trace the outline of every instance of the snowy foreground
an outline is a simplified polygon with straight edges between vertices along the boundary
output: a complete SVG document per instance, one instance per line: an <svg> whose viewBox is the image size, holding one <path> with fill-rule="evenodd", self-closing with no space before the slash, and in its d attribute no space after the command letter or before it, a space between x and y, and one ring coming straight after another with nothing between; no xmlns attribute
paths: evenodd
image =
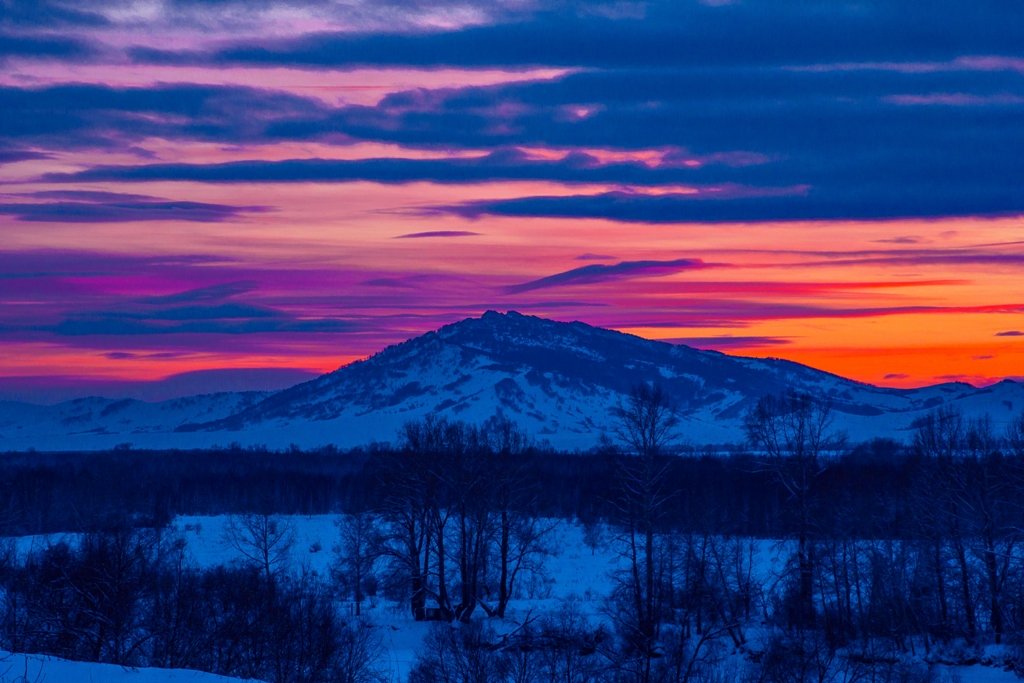
<svg viewBox="0 0 1024 683"><path fill-rule="evenodd" d="M0 683L152 683L229 683L243 680L198 671L146 668L126 668L116 665L71 661L49 656L8 653L0 651Z"/></svg>
<svg viewBox="0 0 1024 683"><path fill-rule="evenodd" d="M520 597L512 602L506 620L491 624L498 634L513 630L525 619L555 612L569 600L578 612L596 623L604 619L605 599L612 590L612 575L621 561L614 550L613 537L606 530L591 548L584 542L584 529L577 524L562 521L547 538L547 551L539 571L525 575L519 585ZM127 669L117 666L69 661L43 656L4 653L0 670L0 683L87 681L187 682L206 683L241 680L193 671L150 669ZM376 629L384 651L379 669L396 683L405 681L432 624L413 620L407 608L377 597L370 597L363 605L364 618ZM332 550L338 542L337 515L285 517L296 533L290 559L293 568L328 575L336 556ZM173 521L172 530L187 541L188 554L198 567L207 568L239 562L241 557L225 538L229 517L182 516ZM781 577L789 550L780 541L756 540L752 573L768 587ZM996 683L1019 681L1011 672L981 664L973 666L935 666L938 681ZM19 552L74 538L64 535L21 537L15 541Z"/></svg>

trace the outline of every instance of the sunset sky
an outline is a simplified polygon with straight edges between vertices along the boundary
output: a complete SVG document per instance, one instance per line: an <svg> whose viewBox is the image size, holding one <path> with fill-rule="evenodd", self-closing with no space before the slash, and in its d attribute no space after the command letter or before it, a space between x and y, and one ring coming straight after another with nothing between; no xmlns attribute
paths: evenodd
<svg viewBox="0 0 1024 683"><path fill-rule="evenodd" d="M94 393L161 398L179 393L282 386L373 353L390 344L492 308L570 320L742 355L783 357L867 382L903 388L954 380L981 384L1024 375L1024 7L1019 0L830 0L510 1L494 2L251 0L0 0L0 397L48 401Z"/></svg>

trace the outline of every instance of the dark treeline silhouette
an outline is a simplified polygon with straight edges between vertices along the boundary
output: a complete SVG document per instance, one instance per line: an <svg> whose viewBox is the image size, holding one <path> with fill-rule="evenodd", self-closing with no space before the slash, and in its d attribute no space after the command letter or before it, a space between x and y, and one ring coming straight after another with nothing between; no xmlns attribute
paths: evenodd
<svg viewBox="0 0 1024 683"><path fill-rule="evenodd" d="M128 451L12 454L0 455L0 535L99 530L129 515L141 525L162 525L177 515L202 515L262 512L281 514L348 513L380 509L391 494L391 471L400 461L402 450L270 452L257 449L224 449L205 451ZM869 537L907 537L919 534L913 492L951 468L966 476L977 462L959 459L948 463L922 455L915 448L880 439L828 458L828 466L814 481L819 500L813 516L822 531ZM757 454L741 453L726 455L655 455L666 487L674 491L657 523L676 530L697 529L763 537L787 536L794 523L788 490ZM616 497L623 466L634 457L612 449L588 454L564 454L527 447L511 462L497 458L482 460L479 467L496 472L513 465L522 487L532 490L531 505L541 516L586 521L610 520L616 517ZM991 468L1017 467L1019 456L1006 452Z"/></svg>

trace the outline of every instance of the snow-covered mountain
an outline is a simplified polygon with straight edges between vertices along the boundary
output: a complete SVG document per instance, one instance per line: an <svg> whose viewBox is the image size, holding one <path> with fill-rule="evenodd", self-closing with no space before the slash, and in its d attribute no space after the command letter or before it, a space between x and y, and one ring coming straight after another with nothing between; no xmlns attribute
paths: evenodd
<svg viewBox="0 0 1024 683"><path fill-rule="evenodd" d="M575 322L565 323L514 313L488 312L392 346L365 360L276 393L217 394L157 403L88 398L48 407L0 402L0 449L101 449L126 442L142 447L197 447L229 444L309 447L332 443L343 447L393 439L403 423L432 414L478 423L499 412L517 422L533 435L559 448L589 448L612 430L611 411L634 384L657 380L673 395L681 412L683 437L694 444L718 444L743 441L743 415L763 395L793 389L831 398L836 428L845 430L853 442L883 436L906 439L915 420L941 405L954 405L970 417L989 413L997 427L1024 410L1024 385L1008 381L980 389L958 382L911 390L879 388L784 360L745 358L644 339Z"/></svg>
<svg viewBox="0 0 1024 683"><path fill-rule="evenodd" d="M77 399L53 405L41 405L11 401L0 401L0 450L25 450L31 448L43 450L62 450L110 448L126 442L141 446L199 447L224 441L207 437L191 441L175 434L175 429L183 424L217 420L239 412L267 397L267 392L240 392L192 396L154 403L131 399L117 399L94 397Z"/></svg>

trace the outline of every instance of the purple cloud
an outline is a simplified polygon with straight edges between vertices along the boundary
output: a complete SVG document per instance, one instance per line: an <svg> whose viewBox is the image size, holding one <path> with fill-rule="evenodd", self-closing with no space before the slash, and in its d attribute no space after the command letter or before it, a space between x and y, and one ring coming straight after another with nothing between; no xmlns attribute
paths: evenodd
<svg viewBox="0 0 1024 683"><path fill-rule="evenodd" d="M873 240L874 242L879 243L903 245L916 244L920 243L921 239L915 236L897 236L890 238L886 238Z"/></svg>
<svg viewBox="0 0 1024 683"><path fill-rule="evenodd" d="M149 256L145 255L134 255L72 249L36 249L22 251L6 250L0 251L0 279L19 278L85 277L104 275L126 275L158 271L178 272L182 268L230 263L231 259L227 257L196 254L176 254Z"/></svg>
<svg viewBox="0 0 1024 683"><path fill-rule="evenodd" d="M258 283L251 281L237 281L217 284L162 296L153 296L140 300L145 303L156 304L173 304L218 301L249 292L258 288Z"/></svg>
<svg viewBox="0 0 1024 683"><path fill-rule="evenodd" d="M609 265L596 264L585 266L505 288L508 293L519 293L529 291L570 285L589 284L619 279L667 275L686 270L693 270L714 267L698 259L677 259L668 261L658 261L652 260L625 262Z"/></svg>
<svg viewBox="0 0 1024 683"><path fill-rule="evenodd" d="M700 337L686 337L661 340L676 344L681 344L701 349L722 349L744 347L776 346L790 344L792 340L783 337L761 336L704 336Z"/></svg>
<svg viewBox="0 0 1024 683"><path fill-rule="evenodd" d="M52 158L51 154L40 152L34 150L14 149L0 149L0 165L22 161L47 159Z"/></svg>
<svg viewBox="0 0 1024 683"><path fill-rule="evenodd" d="M396 236L392 239L407 239L430 238L448 238L474 236L481 235L477 232L457 230L446 230L442 231L430 231L411 233Z"/></svg>

